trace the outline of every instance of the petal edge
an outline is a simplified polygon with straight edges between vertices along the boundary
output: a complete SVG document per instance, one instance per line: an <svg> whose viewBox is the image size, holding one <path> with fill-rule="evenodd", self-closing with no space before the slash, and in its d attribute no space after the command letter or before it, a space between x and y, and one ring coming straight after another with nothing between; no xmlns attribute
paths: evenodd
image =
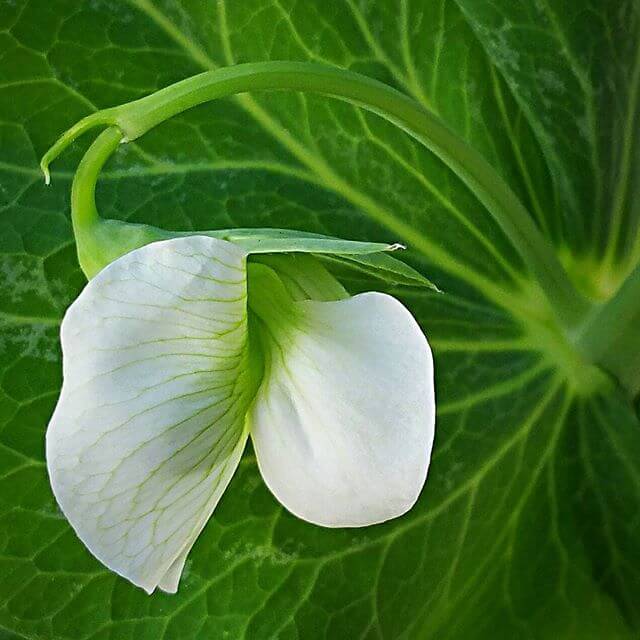
<svg viewBox="0 0 640 640"><path fill-rule="evenodd" d="M245 253L230 243L197 235L149 244L116 260L92 279L65 315L61 331L64 357L62 392L47 431L47 463L53 491L66 517L89 550L109 568L151 593L158 585L174 591L187 554L217 503L238 464L246 439L245 415L249 400Z"/></svg>
<svg viewBox="0 0 640 640"><path fill-rule="evenodd" d="M427 340L408 310L393 297L378 293L365 293L346 300L330 302L294 302L300 319L292 328L288 338L268 336L264 341L271 346L266 357L268 370L250 414L251 432L259 467L269 488L287 509L304 520L327 527L354 527L375 524L400 516L411 508L417 499L426 478L434 434L435 410L432 355Z"/></svg>

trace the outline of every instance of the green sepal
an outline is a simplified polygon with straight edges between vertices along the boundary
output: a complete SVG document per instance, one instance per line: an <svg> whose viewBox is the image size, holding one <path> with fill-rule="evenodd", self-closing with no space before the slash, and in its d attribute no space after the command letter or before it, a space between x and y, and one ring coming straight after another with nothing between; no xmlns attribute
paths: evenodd
<svg viewBox="0 0 640 640"><path fill-rule="evenodd" d="M249 254L309 253L326 260L326 265L330 270L332 265L351 267L393 285L416 286L438 289L430 281L405 263L392 257L388 253L401 249L403 245L353 241L300 231L279 229L231 229L196 232L182 232L168 231L152 226L113 220L100 219L78 232L78 250L81 266L89 279L110 263L129 252L152 242L193 235L201 235L222 239L240 246Z"/></svg>
<svg viewBox="0 0 640 640"><path fill-rule="evenodd" d="M204 235L226 240L240 246L250 254L299 252L304 253L329 254L361 255L398 250L402 245L395 244L352 241L324 235L293 230L265 228L238 228L203 232Z"/></svg>
<svg viewBox="0 0 640 640"><path fill-rule="evenodd" d="M99 219L85 227L76 230L76 240L79 263L89 281L104 268L119 258L132 251L157 241L170 239L178 236L172 233L150 225L130 223L111 219Z"/></svg>
<svg viewBox="0 0 640 640"><path fill-rule="evenodd" d="M293 230L275 229L233 229L211 232L206 234L233 242L245 248L250 254L269 253L288 253L292 252L311 253L325 260L326 266L331 270L332 265L340 265L360 271L393 285L426 287L438 291L438 287L417 271L402 261L392 257L389 253L406 248L398 243L392 244L352 241L319 234Z"/></svg>
<svg viewBox="0 0 640 640"><path fill-rule="evenodd" d="M333 271L336 275L340 275L334 267L345 269L347 275L351 270L367 276L375 277L393 286L402 286L428 288L438 292L442 292L437 286L420 273L404 262L391 256L387 253L373 253L365 255L331 255L327 254L319 256L327 268Z"/></svg>

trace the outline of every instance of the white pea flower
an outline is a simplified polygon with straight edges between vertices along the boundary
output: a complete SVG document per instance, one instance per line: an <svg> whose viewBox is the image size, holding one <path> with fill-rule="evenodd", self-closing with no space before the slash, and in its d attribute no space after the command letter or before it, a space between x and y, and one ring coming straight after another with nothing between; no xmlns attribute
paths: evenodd
<svg viewBox="0 0 640 640"><path fill-rule="evenodd" d="M220 500L239 462L248 437L252 438L259 469L270 491L290 512L309 522L328 527L354 527L379 523L404 514L415 503L426 477L434 434L435 410L432 357L427 340L409 311L392 296L374 292L351 296L314 256L286 254L248 261L248 250L232 242L202 235L159 241L131 251L105 267L92 279L66 313L61 330L64 384L47 432L47 461L52 487L63 512L87 548L109 568L150 593L157 588L175 593L188 553Z"/></svg>

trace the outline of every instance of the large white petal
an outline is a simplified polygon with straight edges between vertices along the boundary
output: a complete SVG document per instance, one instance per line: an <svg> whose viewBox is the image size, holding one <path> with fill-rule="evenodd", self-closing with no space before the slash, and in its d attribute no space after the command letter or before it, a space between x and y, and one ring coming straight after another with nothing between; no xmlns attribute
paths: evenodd
<svg viewBox="0 0 640 640"><path fill-rule="evenodd" d="M382 522L405 513L415 503L426 478L434 434L435 410L432 355L427 340L409 311L393 297L377 293L366 293L344 300L331 302L295 301L283 317L276 318L277 312L271 307L272 320L264 322L266 374L250 415L252 437L261 474L278 500L295 515L312 523L332 527L362 526Z"/></svg>
<svg viewBox="0 0 640 640"><path fill-rule="evenodd" d="M207 521L236 468L246 441L245 416L251 393L248 361L246 295L246 257L244 251L224 241L198 236L154 243L129 253L104 269L89 283L65 315L61 330L64 380L61 395L47 432L47 461L52 487L63 512L90 551L111 569L151 593L157 586L175 592L187 553Z"/></svg>

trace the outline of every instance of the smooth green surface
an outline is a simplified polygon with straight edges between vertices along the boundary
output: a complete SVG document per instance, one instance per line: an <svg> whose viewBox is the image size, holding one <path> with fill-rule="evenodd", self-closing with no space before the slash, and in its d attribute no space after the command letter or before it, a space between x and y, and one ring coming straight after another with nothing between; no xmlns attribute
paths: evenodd
<svg viewBox="0 0 640 640"><path fill-rule="evenodd" d="M396 290L424 327L435 351L439 410L435 451L427 485L416 508L397 521L367 529L329 531L304 524L283 511L264 488L250 450L190 558L178 596L147 596L101 568L77 540L53 503L43 462L43 434L60 386L59 319L82 285L68 216L71 179L88 139L55 164L50 188L43 185L37 159L64 129L95 109L121 104L200 71L234 62L274 59L314 60L350 68L388 82L427 105L486 157L523 200L584 292L608 298L634 264L638 242L637 145L638 8L636 2L536 2L505 0L334 2L146 2L6 2L0 6L0 284L1 359L0 396L0 636L55 639L382 638L484 639L635 638L640 632L637 594L640 590L640 424L626 397L568 347L513 248L466 188L427 151L381 119L325 98L280 93L244 96L193 109L118 150L98 184L98 208L103 215L178 230L254 227L297 228L339 237L407 244L403 259L439 284L445 295L422 289ZM380 286L358 269L346 284L355 291Z"/></svg>

